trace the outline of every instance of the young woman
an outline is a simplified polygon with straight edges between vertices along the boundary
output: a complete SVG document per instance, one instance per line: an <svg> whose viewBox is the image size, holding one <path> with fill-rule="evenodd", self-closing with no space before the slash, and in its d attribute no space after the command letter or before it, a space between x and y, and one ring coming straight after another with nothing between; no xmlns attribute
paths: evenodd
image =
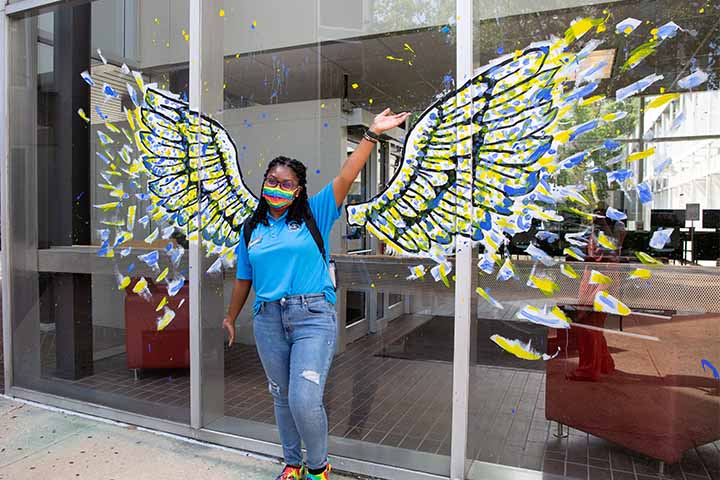
<svg viewBox="0 0 720 480"><path fill-rule="evenodd" d="M237 251L237 274L227 317L222 321L229 334L229 343L233 344L235 333L235 319L244 305L251 287L255 289L256 298L253 310L254 335L259 355L269 382L286 465L277 480L328 479L330 470L327 460L327 419L323 403L324 387L335 350L337 331L335 308L335 290L329 275L328 258L323 258L308 226L308 218L312 217L322 237L325 252L329 252L328 237L334 222L340 215L340 208L353 182L364 166L379 134L404 122L409 113L394 114L388 108L376 117L357 148L344 163L338 176L315 196L308 198L306 184L306 167L299 161L285 157L278 157L271 161L265 174L261 199L257 208L243 228L252 231L246 246L244 230ZM303 462L301 440L306 444L307 463Z"/></svg>

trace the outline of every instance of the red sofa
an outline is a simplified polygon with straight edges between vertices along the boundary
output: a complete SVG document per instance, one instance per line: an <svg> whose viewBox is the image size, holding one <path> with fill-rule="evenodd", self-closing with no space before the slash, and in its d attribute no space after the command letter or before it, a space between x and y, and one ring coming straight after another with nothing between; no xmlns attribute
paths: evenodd
<svg viewBox="0 0 720 480"><path fill-rule="evenodd" d="M138 279L134 279L130 286L126 290L125 313L127 367L131 369L176 368L189 368L190 363L189 344L189 289L186 283L174 297L167 296L167 285L148 285L153 298L150 303L137 294L132 293L132 288ZM163 314L154 310L165 295L169 299L168 307L174 311L176 315L172 322L161 331L157 331L157 319ZM186 300L181 308L177 308L182 299Z"/></svg>
<svg viewBox="0 0 720 480"><path fill-rule="evenodd" d="M672 463L679 461L684 451L720 439L720 382L701 367L702 360L707 359L715 365L720 364L720 314L674 315L668 319L636 315L625 317L622 331L656 337L659 341L607 333L574 327L567 331L558 331L548 344L548 351L553 352L560 346L562 354L547 363L546 392L546 418L610 441L653 458ZM575 311L567 311L576 321L606 328L602 317L584 316ZM617 321L608 321L615 329Z"/></svg>

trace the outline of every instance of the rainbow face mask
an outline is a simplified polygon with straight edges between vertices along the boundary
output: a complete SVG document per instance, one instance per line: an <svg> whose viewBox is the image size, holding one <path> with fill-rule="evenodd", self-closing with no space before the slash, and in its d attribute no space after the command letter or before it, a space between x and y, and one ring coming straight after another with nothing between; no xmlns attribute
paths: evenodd
<svg viewBox="0 0 720 480"><path fill-rule="evenodd" d="M279 209L287 208L293 202L295 190L289 192L284 190L279 187L271 187L267 185L263 185L262 196L272 208Z"/></svg>

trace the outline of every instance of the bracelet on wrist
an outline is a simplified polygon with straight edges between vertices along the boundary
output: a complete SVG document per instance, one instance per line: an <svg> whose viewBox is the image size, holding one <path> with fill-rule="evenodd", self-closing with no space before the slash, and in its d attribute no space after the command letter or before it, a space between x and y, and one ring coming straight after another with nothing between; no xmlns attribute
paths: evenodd
<svg viewBox="0 0 720 480"><path fill-rule="evenodd" d="M364 134L363 137L364 138L371 142L376 143L380 140L380 135L376 134L378 133L373 132L369 129L367 129Z"/></svg>
<svg viewBox="0 0 720 480"><path fill-rule="evenodd" d="M366 134L365 135L364 133L363 138L371 143L376 144L379 142Z"/></svg>

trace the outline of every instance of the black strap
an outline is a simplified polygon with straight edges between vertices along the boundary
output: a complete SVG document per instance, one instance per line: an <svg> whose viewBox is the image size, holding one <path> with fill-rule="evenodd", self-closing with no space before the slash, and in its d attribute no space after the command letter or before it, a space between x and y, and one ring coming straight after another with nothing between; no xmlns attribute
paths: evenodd
<svg viewBox="0 0 720 480"><path fill-rule="evenodd" d="M306 224L321 254L324 261L328 261L325 250L322 236L311 212L308 212L308 215L305 219ZM249 245L252 233L251 229L247 228L251 217L247 218L243 225L243 235L246 249Z"/></svg>

